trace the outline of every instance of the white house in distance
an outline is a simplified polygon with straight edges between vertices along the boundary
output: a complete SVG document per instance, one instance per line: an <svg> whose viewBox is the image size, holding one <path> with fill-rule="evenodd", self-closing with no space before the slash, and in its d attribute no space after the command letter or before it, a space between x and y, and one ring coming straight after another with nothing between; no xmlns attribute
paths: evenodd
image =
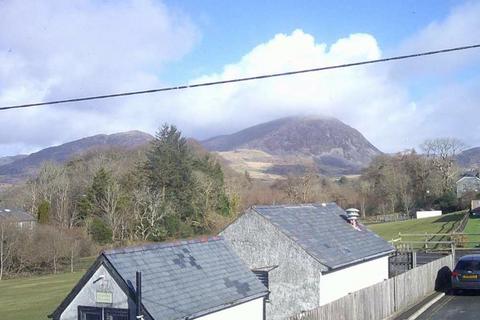
<svg viewBox="0 0 480 320"><path fill-rule="evenodd" d="M202 320L264 320L265 300L268 294L267 288L263 285L234 252L227 242L220 237L157 244L107 251L102 253L66 298L50 316L55 320L131 320L136 319L157 320L197 319Z"/></svg>
<svg viewBox="0 0 480 320"><path fill-rule="evenodd" d="M324 305L350 293L388 279L388 255L395 250L390 244L357 222L358 213L349 209L349 214L334 203L318 204L266 206L254 206L225 229L221 234L230 241L235 251L268 286L270 293L267 305L267 319L281 319Z"/></svg>

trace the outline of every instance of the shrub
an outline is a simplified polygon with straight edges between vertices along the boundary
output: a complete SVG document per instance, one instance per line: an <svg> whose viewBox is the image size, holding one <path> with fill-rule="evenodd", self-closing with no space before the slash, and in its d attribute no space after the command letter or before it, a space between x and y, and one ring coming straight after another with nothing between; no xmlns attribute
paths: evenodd
<svg viewBox="0 0 480 320"><path fill-rule="evenodd" d="M108 225L101 219L97 217L96 217L92 219L92 220L89 227L89 233L93 240L98 243L100 244L104 244L109 243L112 241L112 231Z"/></svg>

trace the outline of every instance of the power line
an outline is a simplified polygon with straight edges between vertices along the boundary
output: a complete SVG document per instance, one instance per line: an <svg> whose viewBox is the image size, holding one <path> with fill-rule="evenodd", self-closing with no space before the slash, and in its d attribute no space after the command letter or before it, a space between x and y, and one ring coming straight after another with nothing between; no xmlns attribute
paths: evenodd
<svg viewBox="0 0 480 320"><path fill-rule="evenodd" d="M146 90L126 92L84 97L67 99L44 102L15 105L0 107L0 111L3 111L13 109L28 108L48 105L95 100L119 97L146 94L159 92L179 90L201 87L248 81L270 78L288 76L298 74L316 72L357 66L384 62L414 58L452 52L478 48L480 48L480 44L473 45L424 52L406 55L397 56L380 59L370 60L345 64L329 66L278 73L269 74L240 78L194 84L160 88Z"/></svg>

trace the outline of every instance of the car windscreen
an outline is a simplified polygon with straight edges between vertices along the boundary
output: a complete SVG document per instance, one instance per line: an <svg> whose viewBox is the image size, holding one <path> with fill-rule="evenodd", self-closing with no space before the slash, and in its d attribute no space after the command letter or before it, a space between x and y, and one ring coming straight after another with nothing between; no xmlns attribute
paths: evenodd
<svg viewBox="0 0 480 320"><path fill-rule="evenodd" d="M476 271L480 271L480 260L462 260L460 261L459 261L455 269L456 270L458 271L463 270Z"/></svg>

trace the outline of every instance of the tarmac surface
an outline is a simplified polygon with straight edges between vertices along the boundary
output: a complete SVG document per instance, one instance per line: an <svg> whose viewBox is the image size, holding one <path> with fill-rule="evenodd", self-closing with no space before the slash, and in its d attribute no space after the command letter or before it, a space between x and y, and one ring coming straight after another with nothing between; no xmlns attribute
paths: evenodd
<svg viewBox="0 0 480 320"><path fill-rule="evenodd" d="M418 320L445 320L450 319L469 320L480 319L480 291L469 292L465 291L455 295L449 293L442 298L436 303L429 308L416 319Z"/></svg>

